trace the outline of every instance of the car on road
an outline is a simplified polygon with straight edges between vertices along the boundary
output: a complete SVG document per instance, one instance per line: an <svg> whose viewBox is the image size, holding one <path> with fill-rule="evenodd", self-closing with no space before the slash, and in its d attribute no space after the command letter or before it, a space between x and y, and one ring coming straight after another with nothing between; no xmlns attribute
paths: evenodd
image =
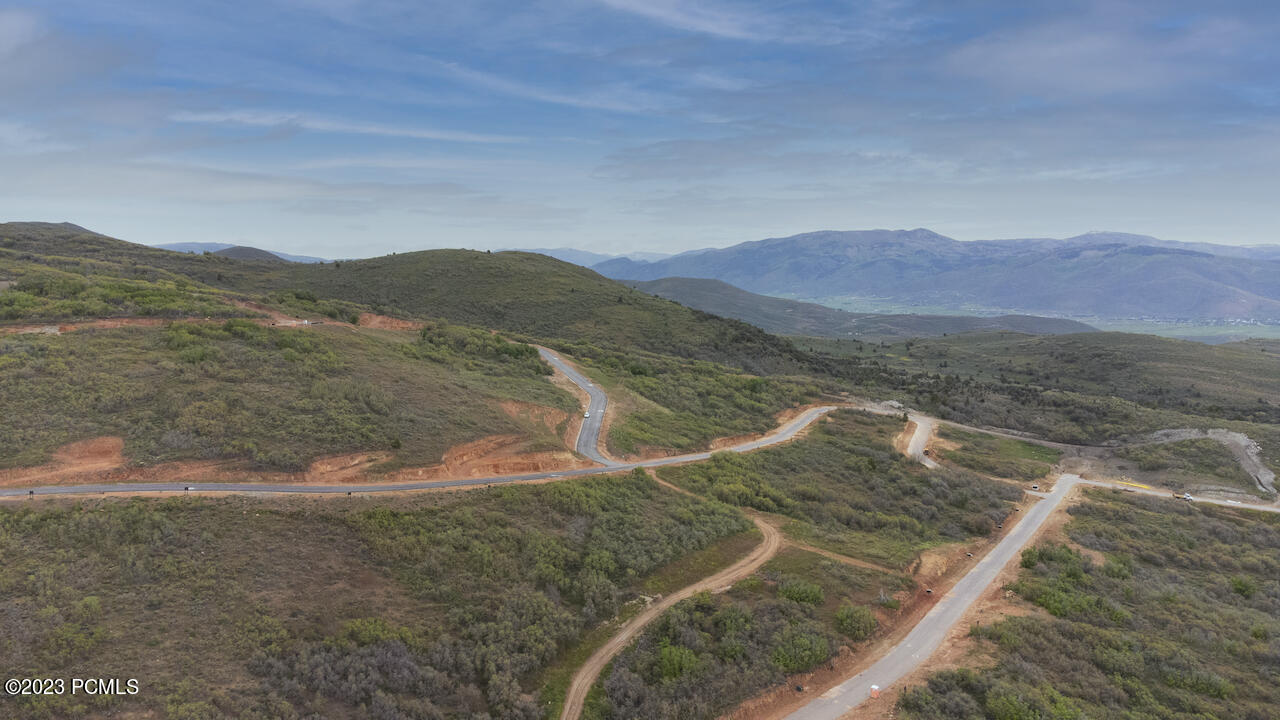
<svg viewBox="0 0 1280 720"><path fill-rule="evenodd" d="M590 412L588 411L584 413L584 418L589 418L590 416Z"/></svg>

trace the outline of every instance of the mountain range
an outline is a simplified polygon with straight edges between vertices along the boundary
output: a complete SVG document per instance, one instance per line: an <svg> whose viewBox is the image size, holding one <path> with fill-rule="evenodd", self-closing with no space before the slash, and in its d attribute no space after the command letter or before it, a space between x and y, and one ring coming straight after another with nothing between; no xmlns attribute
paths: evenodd
<svg viewBox="0 0 1280 720"><path fill-rule="evenodd" d="M826 231L742 243L726 248L698 250L651 262L617 258L594 265L593 269L615 279L642 281L671 277L712 278L755 293L812 300L845 307L874 303L986 313L1035 313L1069 317L1280 321L1280 246L1247 247L1165 241L1145 236L1119 233L1092 233L1065 239L958 241L925 229L906 230Z"/></svg>
<svg viewBox="0 0 1280 720"><path fill-rule="evenodd" d="M987 317L952 315L854 313L818 304L750 293L718 280L690 278L664 278L651 281L632 281L625 283L636 289L675 301L694 309L746 322L775 334L784 335L871 339L886 339L910 337L933 337L966 332L1012 331L1029 335L1047 335L1092 332L1097 329L1075 320L1024 315L1006 315Z"/></svg>

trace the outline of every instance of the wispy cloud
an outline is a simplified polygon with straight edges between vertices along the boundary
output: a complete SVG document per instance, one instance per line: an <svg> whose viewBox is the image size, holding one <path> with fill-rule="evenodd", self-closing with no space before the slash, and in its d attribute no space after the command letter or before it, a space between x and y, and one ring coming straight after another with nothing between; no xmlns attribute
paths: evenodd
<svg viewBox="0 0 1280 720"><path fill-rule="evenodd" d="M708 34L726 38L742 40L767 40L773 37L761 31L759 17L727 11L702 2L695 4L674 0L599 0L597 1L616 10L644 17L677 29Z"/></svg>
<svg viewBox="0 0 1280 720"><path fill-rule="evenodd" d="M316 132L363 135L470 143L521 143L526 139L515 136L486 134L421 127L409 127L376 123L358 122L314 116L302 113L294 113L264 110L235 110L207 112L182 111L169 116L173 122L204 124L223 124L272 128L297 128Z"/></svg>
<svg viewBox="0 0 1280 720"><path fill-rule="evenodd" d="M661 109L669 104L669 100L663 96L623 86L615 86L602 91L577 94L563 93L540 86L515 80L492 73L468 67L455 62L446 62L431 58L423 58L424 64L436 73L473 86L504 95L540 102L577 108L629 113L641 113Z"/></svg>
<svg viewBox="0 0 1280 720"><path fill-rule="evenodd" d="M45 133L22 123L0 120L0 154L36 154L68 150L71 146L53 139Z"/></svg>
<svg viewBox="0 0 1280 720"><path fill-rule="evenodd" d="M915 14L900 11L906 0L864 0L833 12L831 8L796 2L787 3L781 11L756 7L741 2L730 6L707 0L594 0L601 5L679 30L732 40L813 45L831 45L849 42L873 45L916 24Z"/></svg>

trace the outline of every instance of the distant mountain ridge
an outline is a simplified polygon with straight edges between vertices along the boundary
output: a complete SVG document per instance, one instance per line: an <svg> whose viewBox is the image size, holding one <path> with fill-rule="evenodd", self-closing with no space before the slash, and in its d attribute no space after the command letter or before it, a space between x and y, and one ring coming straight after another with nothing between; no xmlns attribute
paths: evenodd
<svg viewBox="0 0 1280 720"><path fill-rule="evenodd" d="M617 279L646 281L673 276L716 279L755 293L831 302L843 299L870 299L908 306L939 306L976 311L1042 314L1078 317L1280 321L1280 246L1240 247L1179 243L1120 233L1093 233L1065 239L1022 239L961 242L921 228L912 230L825 231L742 243L731 247L696 251L654 262L614 259L593 266L600 273Z"/></svg>
<svg viewBox="0 0 1280 720"><path fill-rule="evenodd" d="M965 332L988 331L1010 331L1033 335L1067 334L1097 331L1092 326L1072 320L1024 315L1008 315L989 317L938 315L853 313L822 305L751 293L718 280L686 278L666 278L652 281L631 281L626 283L636 289L669 299L698 310L747 322L774 334L800 336L875 338L932 337Z"/></svg>
<svg viewBox="0 0 1280 720"><path fill-rule="evenodd" d="M652 262L672 257L670 253L642 252L636 252L624 254L607 254L570 248L510 248L511 251L525 252L545 255L560 260L585 267L589 267L615 259L625 259L643 262Z"/></svg>
<svg viewBox="0 0 1280 720"><path fill-rule="evenodd" d="M255 259L248 256L258 253L267 253L283 260L300 263L323 263L329 261L324 258L292 254L225 243L182 242L184 243L172 243L152 246L157 248L187 253L201 254L205 252L215 253L242 259ZM256 259L266 259L259 255ZM236 251L230 254L226 251Z"/></svg>

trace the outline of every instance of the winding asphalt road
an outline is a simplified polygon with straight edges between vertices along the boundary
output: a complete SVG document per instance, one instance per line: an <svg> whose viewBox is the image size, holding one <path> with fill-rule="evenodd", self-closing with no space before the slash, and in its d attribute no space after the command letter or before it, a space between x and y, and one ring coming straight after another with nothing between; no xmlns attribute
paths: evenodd
<svg viewBox="0 0 1280 720"><path fill-rule="evenodd" d="M546 348L538 347L539 354L547 362L559 370L576 385L587 393L589 397L587 415L583 420L574 446L577 452L602 465L613 467L618 464L604 456L599 450L599 438L608 402L606 393L578 371L575 367L554 352Z"/></svg>
<svg viewBox="0 0 1280 720"><path fill-rule="evenodd" d="M320 495L329 494L368 494L482 486L605 474L647 467L655 467L701 461L711 457L711 451L625 463L612 462L599 453L598 446L601 423L607 404L607 397L603 391L552 351L540 348L542 356L588 394L590 417L585 419L577 440L577 450L602 466L561 471L450 480L375 484L324 485L209 482L133 483L47 486L19 488L0 488L0 498L30 496L173 493L195 492L251 494L288 493ZM718 451L746 452L787 441L813 422L840 406L810 408L765 437Z"/></svg>

